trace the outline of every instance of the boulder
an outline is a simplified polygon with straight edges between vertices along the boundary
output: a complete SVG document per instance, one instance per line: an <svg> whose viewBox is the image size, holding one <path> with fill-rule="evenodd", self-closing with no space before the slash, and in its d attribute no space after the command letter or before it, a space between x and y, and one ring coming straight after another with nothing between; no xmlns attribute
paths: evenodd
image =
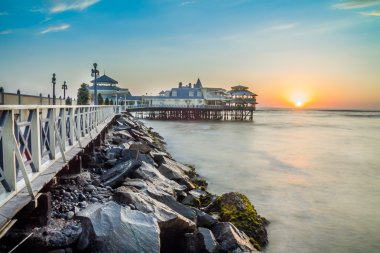
<svg viewBox="0 0 380 253"><path fill-rule="evenodd" d="M210 228L215 224L219 221L218 220L212 216L196 208L193 208L196 213L197 219L197 226L199 227L203 227Z"/></svg>
<svg viewBox="0 0 380 253"><path fill-rule="evenodd" d="M184 191L186 188L186 186L181 185L176 182L165 177L153 166L150 164L143 162L142 162L140 167L131 174L135 178L139 178L144 180L153 184L159 189L166 189L165 192L167 192L171 195L175 196L176 192L179 191Z"/></svg>
<svg viewBox="0 0 380 253"><path fill-rule="evenodd" d="M106 186L113 186L123 181L125 177L132 173L141 166L141 162L137 161L130 160L123 163L121 163L110 169L104 174L100 177L101 182Z"/></svg>
<svg viewBox="0 0 380 253"><path fill-rule="evenodd" d="M195 187L190 180L190 178L185 174L186 173L173 163L162 163L159 167L158 169L160 173L169 179L173 180L187 187L187 189L194 189ZM167 158L166 158L164 159L171 160Z"/></svg>
<svg viewBox="0 0 380 253"><path fill-rule="evenodd" d="M194 232L196 228L195 223L173 210L167 206L132 187L127 187L123 186L116 189L114 199L119 203L131 205L139 211L149 214L157 219L161 234L160 236L161 240L162 252L177 252L180 246L180 242L184 241L184 234Z"/></svg>
<svg viewBox="0 0 380 253"><path fill-rule="evenodd" d="M156 162L153 159L150 155L144 154L139 154L137 159L140 161L143 161L150 164L154 166L157 166Z"/></svg>
<svg viewBox="0 0 380 253"><path fill-rule="evenodd" d="M88 218L91 222L95 238L93 238L93 242L91 249L94 252L160 252L160 230L156 219L151 216L136 210L132 210L128 207L124 207L113 202L109 202L105 205L97 204L93 204L79 213L80 217Z"/></svg>
<svg viewBox="0 0 380 253"><path fill-rule="evenodd" d="M218 205L221 221L228 221L235 225L238 229L242 231L247 235L248 235L255 247L259 249L264 246L268 243L267 232L265 226L268 223L265 218L258 215L254 207L246 196L240 193L231 192L222 195L219 199L217 205Z"/></svg>
<svg viewBox="0 0 380 253"><path fill-rule="evenodd" d="M134 143L130 145L129 149L132 150L136 150L143 154L147 154L153 149L149 146L144 144L138 143Z"/></svg>
<svg viewBox="0 0 380 253"><path fill-rule="evenodd" d="M249 237L245 234L237 229L234 225L228 222L219 222L212 227L212 232L216 239L219 244L218 251L223 252L229 252L237 250L236 252L258 252L250 242Z"/></svg>
<svg viewBox="0 0 380 253"><path fill-rule="evenodd" d="M202 236L203 237L204 249L205 252L210 253L216 252L216 251L218 244L213 234L209 229L201 227L199 227L198 230L199 232Z"/></svg>

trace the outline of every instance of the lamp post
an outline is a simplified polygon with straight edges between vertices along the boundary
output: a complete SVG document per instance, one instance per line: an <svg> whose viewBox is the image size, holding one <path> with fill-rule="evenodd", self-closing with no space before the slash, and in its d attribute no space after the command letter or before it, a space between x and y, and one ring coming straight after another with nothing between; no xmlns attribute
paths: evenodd
<svg viewBox="0 0 380 253"><path fill-rule="evenodd" d="M97 75L99 75L99 71L97 69L97 63L94 63L93 66L94 67L91 72L91 76L94 77L94 105L98 105L97 88L97 82L96 84Z"/></svg>
<svg viewBox="0 0 380 253"><path fill-rule="evenodd" d="M66 81L65 80L62 86L62 88L64 92L64 101L66 99L65 92L67 89Z"/></svg>
<svg viewBox="0 0 380 253"><path fill-rule="evenodd" d="M52 77L53 91L53 105L56 105L56 100L55 89L56 79L56 75L54 72Z"/></svg>

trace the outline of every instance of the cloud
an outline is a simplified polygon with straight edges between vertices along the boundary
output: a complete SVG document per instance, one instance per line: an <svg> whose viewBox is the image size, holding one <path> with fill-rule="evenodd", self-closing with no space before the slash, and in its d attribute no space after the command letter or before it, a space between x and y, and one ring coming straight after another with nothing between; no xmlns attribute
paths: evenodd
<svg viewBox="0 0 380 253"><path fill-rule="evenodd" d="M379 16L380 18L380 10L374 10L376 11L366 12L361 12L360 14L364 16Z"/></svg>
<svg viewBox="0 0 380 253"><path fill-rule="evenodd" d="M10 34L14 31L10 30L2 30L4 31L0 31L0 35L3 35Z"/></svg>
<svg viewBox="0 0 380 253"><path fill-rule="evenodd" d="M181 2L180 6L184 6L189 5L194 3L196 1L184 1L182 2Z"/></svg>
<svg viewBox="0 0 380 253"><path fill-rule="evenodd" d="M378 5L380 5L380 0L346 0L342 2L334 5L333 6L334 8L341 9L355 9L368 7Z"/></svg>
<svg viewBox="0 0 380 253"><path fill-rule="evenodd" d="M63 25L51 26L40 32L41 34L45 34L51 32L56 32L65 30L69 28L71 26L68 24L61 24Z"/></svg>
<svg viewBox="0 0 380 253"><path fill-rule="evenodd" d="M74 10L81 11L95 4L101 0L67 0L58 3L51 8L50 8L49 12L52 13L59 13L71 10Z"/></svg>
<svg viewBox="0 0 380 253"><path fill-rule="evenodd" d="M292 29L298 25L295 23L284 23L286 24L281 24L268 27L267 30L287 30Z"/></svg>

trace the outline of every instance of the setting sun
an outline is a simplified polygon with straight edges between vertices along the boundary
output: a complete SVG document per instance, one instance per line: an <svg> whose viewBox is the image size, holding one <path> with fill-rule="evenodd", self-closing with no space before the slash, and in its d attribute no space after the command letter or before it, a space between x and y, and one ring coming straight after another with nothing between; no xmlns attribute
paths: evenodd
<svg viewBox="0 0 380 253"><path fill-rule="evenodd" d="M301 101L296 101L295 104L296 107L302 107L303 106L303 102Z"/></svg>

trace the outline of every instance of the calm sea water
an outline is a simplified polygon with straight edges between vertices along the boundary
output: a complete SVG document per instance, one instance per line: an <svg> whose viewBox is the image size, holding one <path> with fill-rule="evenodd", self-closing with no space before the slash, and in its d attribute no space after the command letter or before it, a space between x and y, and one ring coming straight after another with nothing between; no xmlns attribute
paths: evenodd
<svg viewBox="0 0 380 253"><path fill-rule="evenodd" d="M179 161L195 165L198 172L208 180L210 191L219 194L232 191L237 191L247 194L260 214L269 219L271 223L268 227L270 243L264 252L297 252L301 253L316 252L380 252L380 112L319 111L263 110L255 113L253 122L189 122L145 121L146 125L151 126L166 139L168 151Z"/></svg>

